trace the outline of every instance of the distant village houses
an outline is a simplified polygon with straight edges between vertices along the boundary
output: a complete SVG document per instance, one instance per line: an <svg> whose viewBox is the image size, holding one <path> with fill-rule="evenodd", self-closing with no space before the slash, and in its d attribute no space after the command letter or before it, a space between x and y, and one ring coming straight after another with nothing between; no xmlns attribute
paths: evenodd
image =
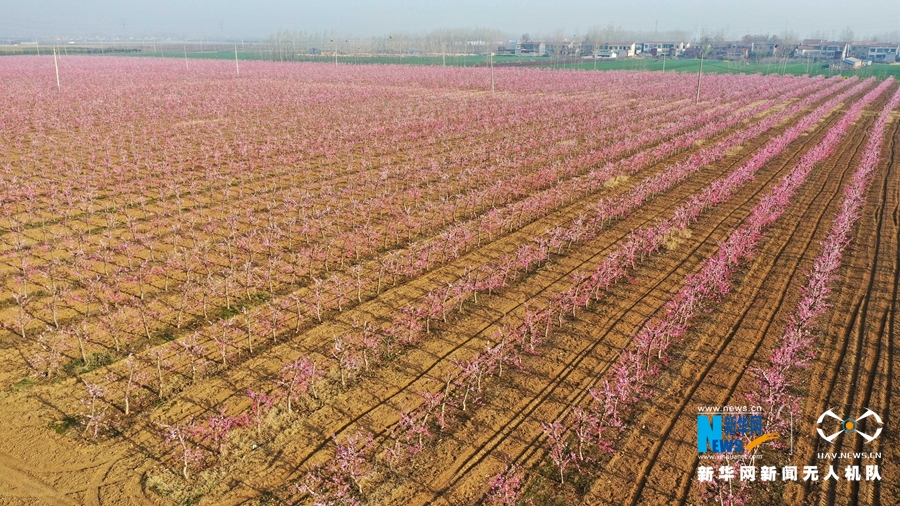
<svg viewBox="0 0 900 506"><path fill-rule="evenodd" d="M498 43L496 54L537 57L551 56L569 58L606 59L642 57L663 58L698 58L702 55L707 58L737 61L771 57L783 58L790 57L853 67L874 63L894 63L900 55L900 44L868 41L831 41L823 39L805 39L798 43L787 45L772 37L761 41L748 36L739 41L720 41L699 45L681 41L637 41L633 40L601 42L596 41L550 40L539 41L523 40Z"/></svg>
<svg viewBox="0 0 900 506"><path fill-rule="evenodd" d="M672 58L682 56L690 47L690 43L682 41L656 41L644 42L636 41L588 42L580 42L571 40L551 41L512 41L498 43L495 53L499 55L533 56L555 56L571 58L593 58L604 59L634 57L643 55L657 58L668 57Z"/></svg>
<svg viewBox="0 0 900 506"><path fill-rule="evenodd" d="M797 58L814 58L820 60L832 60L843 61L849 58L862 62L883 63L893 63L897 60L900 44L894 43L863 41L844 42L840 41L831 41L812 39L807 39L795 50L793 56ZM853 60L843 62L853 66L857 66Z"/></svg>

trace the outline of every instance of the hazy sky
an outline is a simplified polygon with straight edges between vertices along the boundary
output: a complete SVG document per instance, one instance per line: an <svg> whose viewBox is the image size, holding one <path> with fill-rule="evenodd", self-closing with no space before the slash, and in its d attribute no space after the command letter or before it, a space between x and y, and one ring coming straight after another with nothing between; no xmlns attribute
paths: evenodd
<svg viewBox="0 0 900 506"><path fill-rule="evenodd" d="M835 37L848 25L858 36L900 30L900 1L896 0L748 0L744 1L684 0L596 0L592 1L510 0L384 0L379 2L358 0L217 0L144 0L137 2L118 0L0 0L0 37L101 35L117 37L156 35L241 38L264 37L279 29L302 30L308 32L334 31L340 35L380 35L392 32L420 32L444 28L494 28L513 33L549 33L559 28L568 36L611 24L626 30L685 30L695 34L701 24L709 33L724 29L733 38L750 32L776 34L788 29L803 37L818 31Z"/></svg>

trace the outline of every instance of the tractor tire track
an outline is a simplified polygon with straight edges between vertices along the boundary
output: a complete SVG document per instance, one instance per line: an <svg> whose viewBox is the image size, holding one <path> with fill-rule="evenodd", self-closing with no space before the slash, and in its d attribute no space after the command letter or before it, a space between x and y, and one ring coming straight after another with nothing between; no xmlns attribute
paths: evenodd
<svg viewBox="0 0 900 506"><path fill-rule="evenodd" d="M4 453L0 452L0 480L17 489L24 491L28 497L39 499L47 504L54 505L74 506L78 503L34 475L17 459Z"/></svg>

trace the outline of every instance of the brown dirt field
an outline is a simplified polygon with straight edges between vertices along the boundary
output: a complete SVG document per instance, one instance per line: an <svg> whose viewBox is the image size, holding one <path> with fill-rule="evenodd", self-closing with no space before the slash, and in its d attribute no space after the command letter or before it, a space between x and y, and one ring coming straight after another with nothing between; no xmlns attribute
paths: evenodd
<svg viewBox="0 0 900 506"><path fill-rule="evenodd" d="M440 367L447 368L452 354L461 349L464 354L478 349L480 336L504 314L520 307L525 298L518 295L504 307L502 303L508 300L509 294L501 298L488 298L493 302L488 307L483 304L476 307L476 314L467 314L461 323L462 327L451 334L448 329L441 333L441 338L407 354L391 371L378 371L375 377L366 379L366 384L345 392L335 392L331 402L288 430L283 437L286 441L324 438L333 433L339 433L351 423L360 423L360 412L375 420L369 426L393 424L395 415L392 406L403 405L403 395L398 401L393 398L404 391L416 391L416 378L423 388L432 387L441 376ZM204 410L228 400L243 402L238 386L282 359L272 360L279 355L294 355L299 347L309 347L307 343L328 342L330 336L344 328L353 317L377 319L410 298L420 296L423 292L415 286L434 284L436 279L452 280L469 264L482 262L486 257L495 257L514 248L516 244L553 224L570 220L582 212L598 198L626 191L632 184L622 184L613 190L590 196L491 244L421 278L384 292L381 296L341 315L333 324L320 325L284 350L277 350L249 360L240 368L232 368L225 375L184 391L181 396L191 404L190 399L204 399L198 407ZM278 472L282 455L297 452L289 446L275 454L249 458L244 464L252 468L263 466L265 472L252 478L275 484L293 475L282 476ZM624 222L599 242L612 245L632 228L652 222L661 209L653 208L641 214L641 220ZM254 487L247 490L240 486L252 480L239 480L227 484L232 489L223 500L248 500L256 495ZM133 442L139 446L152 445L154 436L150 431L136 436ZM719 175L738 164L734 162L701 177L710 178ZM678 190L685 195L695 190L705 179ZM564 280L571 267L565 267L563 272L551 274ZM675 160L670 160L643 174L651 174ZM603 253L586 248L591 257L599 257ZM739 160L743 160L753 150L747 149ZM383 413L379 418L375 409L378 405ZM410 371L416 372L413 380L407 376ZM276 440L272 446L286 444ZM422 365L434 363L423 370ZM683 158L687 153L675 158Z"/></svg>
<svg viewBox="0 0 900 506"><path fill-rule="evenodd" d="M695 408L747 404L752 369L765 363L800 296L800 289L838 210L876 115L899 85L894 84L856 121L832 157L816 167L784 215L767 232L751 262L736 274L732 291L695 322L653 382L654 394L634 405L614 442L615 452L568 474L564 486L548 458L540 423L562 419L573 405L583 405L639 331L749 214L764 195L806 153L818 145L858 95L846 101L757 172L725 202L711 207L667 248L641 261L595 305L564 318L538 355L525 355L520 368L505 368L502 377L486 377L484 394L431 439L422 452L394 470L383 458L400 411L421 405L420 392L438 392L459 363L477 355L505 323L521 320L529 306L543 307L572 284L573 274L597 268L631 232L666 219L704 187L750 160L772 137L789 129L801 116L793 116L601 229L594 239L576 242L501 290L466 301L443 321L436 319L420 344L402 349L341 387L342 373L328 362L334 341L365 322L385 325L431 290L456 282L471 269L513 253L554 227L572 224L605 198L622 194L746 125L733 126L630 175L612 178L548 211L503 230L449 261L433 262L418 276L390 281L316 320L287 321L277 336L257 335L252 351L237 343L227 366L216 362L215 343L205 350L209 363L195 382L185 370L185 355L170 344L237 315L218 294L209 295L210 316L194 307L174 323L181 292L192 283L182 270L164 282L158 271L147 278L146 307L158 310L158 329L150 337L135 305L116 308L122 335L107 332L96 317L90 325L92 351L108 351L109 361L43 378L31 370L29 353L35 346L14 332L17 256L10 219L0 231L0 330L0 429L0 504L107 505L156 504L312 504L293 484L334 457L333 435L341 439L360 429L374 436L374 473L359 485L368 505L484 504L488 478L503 470L506 460L525 467L524 495L536 504L698 504ZM215 243L226 241L225 216L234 218L233 235L255 238L268 207L289 206L289 189L302 186L312 204L303 209L330 217L345 213L347 230L365 224L385 236L383 247L331 267L310 265L298 281L283 271L266 291L235 283L235 307L256 308L293 296L310 301L312 277L345 272L357 261L367 273L379 273L379 260L423 240L435 240L452 223L473 223L495 206L493 201L437 218L428 204L479 190L484 183L465 185L464 170L503 167L502 178L523 180L584 153L614 149L617 140L587 135L591 121L554 116L540 142L515 151L535 162L516 175L511 137L484 124L476 137L457 132L437 140L422 133L430 123L401 125L405 141L374 153L364 139L342 140L336 150L304 160L305 173L280 163L290 158L289 149L271 146L273 162L259 177L224 179L181 198L153 179L153 159L162 153L107 149L107 159L142 167L134 176L148 180L147 200L110 191L97 195L96 208L62 219L50 198L38 194L34 211L5 217L29 223L23 236L39 269L53 264L54 240L65 263L79 246L96 258L91 269L121 268L124 290L137 298L134 260L107 247L146 236L151 252L177 251L167 222L180 220ZM860 438L839 438L833 447L818 439L811 421L828 408L851 415L872 408L892 426L896 392L894 352L900 276L900 123L895 118L848 253L819 329L816 358L801 385L804 418L796 421L791 464L821 464L817 452L884 452L881 482L790 484L770 488L752 504L899 504L897 435L890 429L869 446ZM222 410L235 414L251 412L248 390L269 390L284 362L308 355L328 364L316 398L296 399L295 413L287 414L280 401L258 428L241 428L225 453L186 480L160 437L160 424L190 423ZM393 189L424 193L408 202L419 226L390 238L396 218L371 215L355 198L377 196L374 188L353 189L354 177L373 176L394 166ZM152 362L141 363L147 373L130 417L124 417L118 390L128 373L119 339L134 353L169 352L165 396ZM96 439L86 435L84 391L86 383L110 386L106 405L114 417ZM361 115L362 137L378 135L375 118L389 113L401 90L389 90ZM51 330L51 294L36 285L29 335ZM228 129L234 117L172 116L172 131ZM404 180L403 170L439 162L459 150L473 155L427 180ZM416 88L413 100L476 105L492 96L476 91L440 91L441 101ZM519 94L502 95L496 124L516 124ZM653 101L661 125L674 120L694 104ZM547 94L554 107L576 109L577 100L610 98L587 91L578 96ZM271 247L294 253L303 241L289 233ZM66 325L84 317L82 306L56 314ZM28 159L21 147L0 153L10 165ZM664 137L611 159L646 152L671 140ZM567 184L594 167L583 168L538 189ZM317 200L332 188L348 191L332 205ZM200 179L221 160L203 151L208 167L193 167ZM223 249L208 251L212 262L223 268L229 261ZM259 158L230 152L220 166ZM537 132L546 126L537 117L521 123ZM249 249L249 264L261 265L262 252ZM340 232L328 229L310 242L327 241ZM520 195L495 207L503 209L529 196ZM79 351L71 346L65 358L76 364ZM343 91L342 81L314 85ZM603 107L596 114L614 114L619 106ZM90 156L67 147L65 156Z"/></svg>
<svg viewBox="0 0 900 506"><path fill-rule="evenodd" d="M702 184L736 166L752 152L752 147L728 164L681 186L677 190L678 197L644 207L633 217L618 224L592 243L566 255L561 261L560 270L546 266L530 281L519 286L512 293L508 292L501 298L489 298L488 308L480 307L472 314L468 314L457 329L445 330L440 334L444 338L434 344L440 348L433 349L429 346L408 356L409 361L398 366L402 376L377 380L375 385L367 385L363 391L340 396L340 399L354 398L353 405L337 402L333 404L340 409L314 413L315 418L305 423L305 427L316 427L313 431L304 430L298 434L290 433L286 435L289 441L309 439L318 440L332 433L341 433L352 424L364 427L378 434L384 434L385 427L395 423L395 409L411 399L410 394L398 395L403 391L416 392L416 381L403 377L402 371L411 369L419 381L425 380L423 387L427 388L429 383L433 386L440 381L441 373L435 370L437 364L421 369L423 363L433 362L435 357L447 367L448 358L462 346L471 344L479 336L486 335L492 324L496 324L501 316L521 307L522 302L533 299L556 282L565 282L567 276L578 266L587 265L600 259L608 246L614 244L630 230L651 222L660 216L665 216L664 206L673 207L682 198L696 191ZM434 451L439 455L455 455L454 460L459 463L450 469L455 471L457 466L462 466L457 474L465 474L468 479L483 481L484 475L468 468L465 455L472 451L481 452L481 444L472 447L471 442L480 440L485 435L467 434L460 436L453 434L449 441L465 441L468 448L443 449L444 442ZM282 454L288 453L294 455L305 450L301 448L283 450L268 459L264 457L265 478L256 476L247 481L256 481L265 479L274 484L285 481L285 477L269 466L274 466ZM514 428L521 434L523 428L494 413L487 406L480 409L476 416L480 419L481 414L494 422L490 425L504 430ZM538 368L537 378L531 382L542 385L551 384L568 379L565 370L552 369L546 372ZM412 483L430 483L429 489L435 490L435 484L451 478L434 476L420 478L417 473L412 479ZM231 483L228 487L234 487L230 493L235 500L244 500L253 496L252 490L242 493L237 483ZM751 199L755 196L782 171L775 171L758 183L755 190L750 191ZM484 433L485 423L472 420L465 423L464 429L468 432ZM412 492L397 488L391 483L391 497L406 501ZM664 286L656 281L657 288L663 293L671 290L678 284L678 278L671 279L671 272ZM439 462L417 462L416 468L443 470L447 465ZM307 457L297 457L298 463L287 468L290 477L308 459L315 461L311 454ZM515 385L518 393L541 390L535 384ZM547 393L542 393L533 403L549 404ZM228 385L233 392L237 377L225 381L222 386ZM429 496L417 498L413 502L431 502L435 498ZM818 137L803 140L803 145L812 145ZM779 166L785 171L790 165L789 161ZM328 448L321 445L316 448L317 453ZM743 202L748 211L752 200ZM707 248L716 241L707 238ZM694 261L698 262L704 257L700 253ZM732 217L733 225L739 221L739 217ZM659 304L663 296L650 303ZM559 221L559 216L553 216L550 221ZM494 243L490 249L496 249L500 244ZM725 233L729 230L728 226L718 233ZM449 503L456 502L450 494ZM261 462L255 462L252 467L260 466ZM468 501L473 497L466 497L461 500ZM360 400L372 398L367 403ZM238 376L246 376L237 370ZM824 126L819 132L824 135ZM197 397L208 397L197 393ZM331 332L324 331L325 337ZM257 367L262 367L263 359ZM598 248L598 244L607 246ZM514 413L523 409L519 407Z"/></svg>

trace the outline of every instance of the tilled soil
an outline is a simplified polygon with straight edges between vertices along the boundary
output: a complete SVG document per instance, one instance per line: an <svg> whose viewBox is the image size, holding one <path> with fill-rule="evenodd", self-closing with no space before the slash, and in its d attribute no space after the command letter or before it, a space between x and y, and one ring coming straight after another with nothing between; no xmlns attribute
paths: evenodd
<svg viewBox="0 0 900 506"><path fill-rule="evenodd" d="M765 166L729 200L708 211L670 248L646 259L597 304L568 318L538 355L525 357L520 368L505 369L502 377L487 379L484 398L462 413L410 462L393 471L379 461L376 475L363 483L369 504L477 504L484 497L488 477L501 471L508 460L527 469L526 494L540 504L697 504L696 407L741 404L751 387L750 369L765 362L798 299L799 289L840 206L842 193L856 165L875 116L867 114L857 121L832 157L815 169L786 213L767 234L752 262L739 272L732 292L696 323L654 383L655 395L634 405L612 456L604 456L564 486L546 459L540 423L561 419L572 405L583 404L642 325L651 318L748 215L755 204L840 118L846 103ZM553 226L570 223L600 199L628 191L642 179L699 150L696 146L656 163L617 186L602 188L519 228L496 237L455 260L334 313L318 323L183 388L174 397L150 406L135 423L99 441L81 437L73 416L82 384L74 378L32 387L17 384L0 393L4 406L0 426L0 499L11 504L167 504L170 500L154 491L161 480L179 480L168 456L160 447L158 425L211 414L221 407L249 410L248 389L259 388L258 378L274 376L285 361L328 348L330 341L357 321L386 322L404 305L425 295L432 287L456 280L469 268L511 252ZM342 437L362 428L383 446L401 411L420 404L419 391L439 391L456 362L479 353L495 330L569 285L574 272L594 269L629 232L670 217L675 208L712 181L739 167L771 138L794 124L795 116L605 228L596 238L572 246L505 290L470 301L433 326L423 343L342 387L332 372L317 399L304 402L293 416L277 415L269 429L243 434L236 454L202 474L196 487L177 485L202 504L286 503L306 500L292 486L309 470L333 457L332 436ZM871 409L890 421L894 365L900 253L900 122L894 122L849 254L830 300L833 305L818 337L819 354L801 387L806 399L793 441L793 463L820 464L816 452L884 452L881 482L789 484L772 497L793 504L890 504L898 501L895 435L889 431L868 446L859 438L839 438L834 446L823 443L810 428L823 410L855 414ZM84 374L86 378L110 376L112 368ZM886 101L887 92L868 111L879 111Z"/></svg>

